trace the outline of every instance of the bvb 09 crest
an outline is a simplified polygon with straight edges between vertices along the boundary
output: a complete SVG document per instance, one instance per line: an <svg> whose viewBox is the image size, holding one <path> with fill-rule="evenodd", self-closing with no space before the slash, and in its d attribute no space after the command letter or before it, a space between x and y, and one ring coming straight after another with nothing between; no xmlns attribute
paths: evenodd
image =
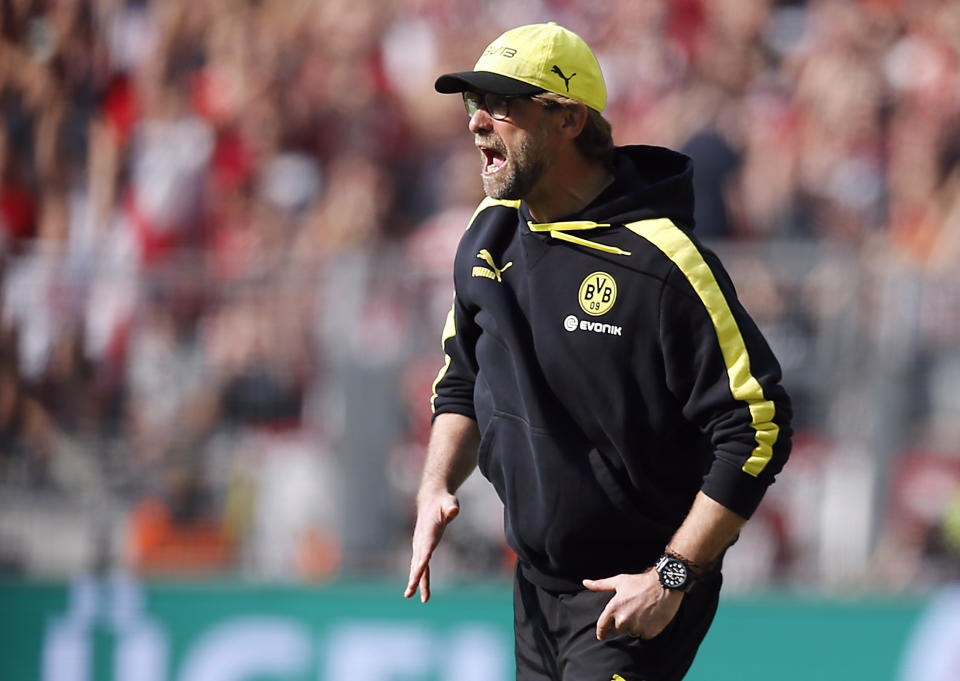
<svg viewBox="0 0 960 681"><path fill-rule="evenodd" d="M599 316L608 312L615 303L617 295L617 284L611 275L602 271L590 274L582 282L579 289L579 304L583 311L592 316Z"/></svg>

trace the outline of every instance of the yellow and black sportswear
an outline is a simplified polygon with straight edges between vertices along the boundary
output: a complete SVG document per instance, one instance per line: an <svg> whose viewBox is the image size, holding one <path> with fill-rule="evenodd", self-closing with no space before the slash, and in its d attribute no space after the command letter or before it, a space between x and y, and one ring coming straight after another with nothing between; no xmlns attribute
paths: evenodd
<svg viewBox="0 0 960 681"><path fill-rule="evenodd" d="M486 199L477 210L459 245L455 265L455 301L442 333L445 357L432 400L434 413L455 412L476 419L482 435L478 465L505 502L505 533L531 581L547 588L573 588L583 579L640 571L653 563L686 515L698 490L744 517L749 517L789 455L791 410L778 363L754 322L739 303L732 283L715 255L693 235L692 167L688 157L660 147L619 147L613 184L581 212L555 224L535 224L523 202Z"/></svg>

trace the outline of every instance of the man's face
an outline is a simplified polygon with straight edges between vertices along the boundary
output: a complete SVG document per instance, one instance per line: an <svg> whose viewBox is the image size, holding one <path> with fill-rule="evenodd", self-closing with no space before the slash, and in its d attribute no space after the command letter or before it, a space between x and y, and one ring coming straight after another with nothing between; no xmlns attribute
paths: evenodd
<svg viewBox="0 0 960 681"><path fill-rule="evenodd" d="M474 133L476 146L480 149L483 159L481 177L485 193L492 198L506 200L525 199L553 164L554 157L549 113L543 106L527 98L511 99L509 116L501 120L493 118L486 110L479 109L470 117L469 130Z"/></svg>

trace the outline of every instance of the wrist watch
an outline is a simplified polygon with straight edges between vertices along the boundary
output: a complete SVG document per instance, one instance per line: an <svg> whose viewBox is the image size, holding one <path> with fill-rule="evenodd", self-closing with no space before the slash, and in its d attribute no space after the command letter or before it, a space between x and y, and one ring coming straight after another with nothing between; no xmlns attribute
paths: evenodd
<svg viewBox="0 0 960 681"><path fill-rule="evenodd" d="M695 586L697 580L689 565L681 559L664 553L655 565L655 570L658 574L660 583L664 588L687 593Z"/></svg>

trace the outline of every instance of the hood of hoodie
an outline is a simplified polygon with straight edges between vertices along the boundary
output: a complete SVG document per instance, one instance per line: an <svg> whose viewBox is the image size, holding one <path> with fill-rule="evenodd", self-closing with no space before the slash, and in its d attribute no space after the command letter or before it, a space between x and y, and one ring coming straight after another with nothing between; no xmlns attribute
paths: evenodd
<svg viewBox="0 0 960 681"><path fill-rule="evenodd" d="M614 181L582 211L551 224L554 228L562 231L564 222L593 222L607 224L621 224L655 218L668 218L678 225L690 230L694 229L693 163L688 156L663 147L636 145L617 148L614 165ZM524 220L532 221L528 208L523 204L521 210Z"/></svg>

